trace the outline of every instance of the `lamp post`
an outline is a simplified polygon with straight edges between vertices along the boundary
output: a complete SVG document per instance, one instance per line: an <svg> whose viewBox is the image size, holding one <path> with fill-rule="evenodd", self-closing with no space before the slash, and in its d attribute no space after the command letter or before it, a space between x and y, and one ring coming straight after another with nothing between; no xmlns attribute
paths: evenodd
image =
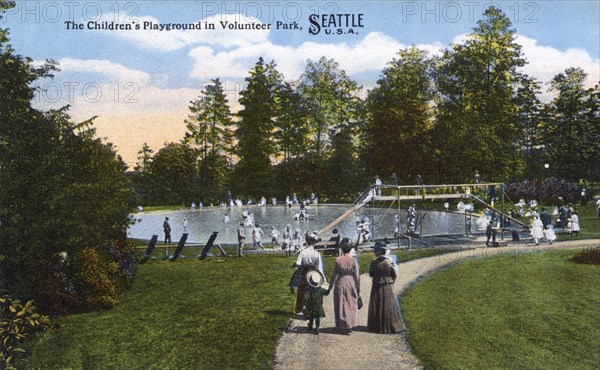
<svg viewBox="0 0 600 370"><path fill-rule="evenodd" d="M550 165L549 163L545 163L544 166L544 175L547 179L548 177L548 176Z"/></svg>

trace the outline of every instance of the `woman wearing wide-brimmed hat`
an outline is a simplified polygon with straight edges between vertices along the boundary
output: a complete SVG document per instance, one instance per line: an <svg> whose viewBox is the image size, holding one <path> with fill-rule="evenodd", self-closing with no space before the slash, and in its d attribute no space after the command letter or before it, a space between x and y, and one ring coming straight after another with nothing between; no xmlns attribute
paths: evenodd
<svg viewBox="0 0 600 370"><path fill-rule="evenodd" d="M368 331L378 333L396 333L404 330L404 325L401 319L399 305L394 292L393 285L396 279L396 272L389 259L385 256L387 248L386 244L381 241L377 241L373 247L376 258L371 262L369 274L372 278L372 287L370 297L368 316Z"/></svg>
<svg viewBox="0 0 600 370"><path fill-rule="evenodd" d="M356 325L356 321L360 288L358 265L354 257L351 255L352 247L345 239L340 246L342 255L336 258L330 283L334 290L334 297L333 295L334 304L335 324L337 329L344 334L349 333Z"/></svg>

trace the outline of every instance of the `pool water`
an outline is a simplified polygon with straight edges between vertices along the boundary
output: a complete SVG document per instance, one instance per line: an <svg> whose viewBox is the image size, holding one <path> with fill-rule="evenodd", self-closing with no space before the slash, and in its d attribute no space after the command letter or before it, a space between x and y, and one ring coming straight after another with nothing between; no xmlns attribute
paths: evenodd
<svg viewBox="0 0 600 370"><path fill-rule="evenodd" d="M281 205L276 206L208 207L198 209L140 212L133 215L135 223L128 228L128 237L149 240L153 234L159 235L159 242L165 241L162 225L165 217L169 217L172 241L176 244L183 232L183 218L188 220L188 243L205 243L214 230L219 233L216 242L223 244L237 244L237 229L245 211L253 216L255 223L259 224L265 235L261 243L266 246L270 245L271 226L279 230L282 235L286 225L290 224L292 231L298 229L303 233L321 229L329 224L351 207L350 205L331 205L322 204L305 207L310 219L298 221L293 218L299 210L298 206L289 207ZM357 237L356 221L367 217L371 222L371 232L373 238L393 237L396 222L394 216L399 215L401 232L406 232L407 209L377 208L366 206L347 217L336 227L343 236L355 242ZM422 236L446 234L461 234L465 232L465 216L459 213L438 211L417 210L422 219L421 226L417 228L417 232L422 232ZM246 242L251 243L251 226L246 226ZM325 240L333 235L330 230L320 237ZM229 216L229 223L224 223L225 213ZM472 228L475 230L475 221Z"/></svg>

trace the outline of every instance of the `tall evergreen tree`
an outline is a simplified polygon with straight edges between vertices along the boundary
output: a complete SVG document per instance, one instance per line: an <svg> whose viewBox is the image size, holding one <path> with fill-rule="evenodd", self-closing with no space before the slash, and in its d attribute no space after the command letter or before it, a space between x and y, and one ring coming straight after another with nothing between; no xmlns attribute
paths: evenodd
<svg viewBox="0 0 600 370"><path fill-rule="evenodd" d="M371 115L367 127L368 142L367 161L371 175L379 174L386 177L395 172L401 181L412 184L417 175L421 174L426 178L431 178L427 170L432 167L434 156L429 144L429 137L432 121L433 83L431 77L431 61L426 52L413 47L399 51L396 57L389 63L377 85L369 94L368 104Z"/></svg>
<svg viewBox="0 0 600 370"><path fill-rule="evenodd" d="M276 115L276 109L275 90L280 85L282 77L275 68L274 63L264 64L264 59L260 58L249 72L250 76L246 78L247 86L241 93L240 104L244 107L238 114L240 119L235 135L238 140L236 151L239 161L236 165L233 176L232 186L236 193L245 196L258 197L271 194L274 188L273 183L273 174L271 160L276 153L276 147L273 143L273 134L275 130L274 119Z"/></svg>
<svg viewBox="0 0 600 370"><path fill-rule="evenodd" d="M463 181L471 179L474 171L478 170L484 179L501 181L523 171L523 158L520 146L520 139L523 132L518 115L518 106L516 100L516 90L525 76L517 71L525 64L521 51L521 46L514 42L515 32L509 19L498 8L491 6L484 11L484 19L479 21L473 32L463 44L454 44L450 50L446 50L438 62L436 70L436 82L439 93L435 148L439 148L439 168L444 180Z"/></svg>
<svg viewBox="0 0 600 370"><path fill-rule="evenodd" d="M539 100L537 96L540 91L540 85L534 78L523 78L521 84L517 89L516 103L518 108L517 118L519 119L519 125L523 130L520 142L524 157L525 163L525 169L524 174L527 179L538 179L543 178L548 175L544 170L542 118L543 105Z"/></svg>
<svg viewBox="0 0 600 370"><path fill-rule="evenodd" d="M301 97L292 84L288 82L283 82L276 91L277 115L275 122L275 137L278 147L279 155L284 163L288 161L292 158L296 158L304 155L309 148L309 135L308 118L306 110Z"/></svg>
<svg viewBox="0 0 600 370"><path fill-rule="evenodd" d="M224 91L223 86L218 78L211 80L211 84L206 85L199 98L191 102L190 110L190 114L185 121L187 130L185 136L186 142L193 144L194 148L198 150L200 161L210 155L230 153L233 135L231 128L232 124L232 117Z"/></svg>
<svg viewBox="0 0 600 370"><path fill-rule="evenodd" d="M135 166L134 171L142 173L143 172L147 172L152 159L152 155L153 151L145 141L142 147L138 152L138 161Z"/></svg>
<svg viewBox="0 0 600 370"><path fill-rule="evenodd" d="M213 80L206 86L197 100L191 102L190 114L186 122L187 131L185 135L185 141L191 144L198 155L199 163L199 184L204 200L211 201L224 198L225 186L229 168L228 158L231 158L232 152L233 133L232 126L233 125L231 112L220 80L218 78Z"/></svg>

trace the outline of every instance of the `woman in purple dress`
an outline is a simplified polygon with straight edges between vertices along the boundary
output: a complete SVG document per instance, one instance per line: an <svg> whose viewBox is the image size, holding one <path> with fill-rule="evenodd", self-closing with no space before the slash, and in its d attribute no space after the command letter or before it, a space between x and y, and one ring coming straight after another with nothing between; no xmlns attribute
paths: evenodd
<svg viewBox="0 0 600 370"><path fill-rule="evenodd" d="M334 298L334 310L336 327L342 334L347 334L356 326L357 308L357 302L360 291L360 283L359 278L358 265L355 259L350 253L352 249L348 242L344 241L340 247L343 254L336 258L332 276L330 281L334 291L333 300Z"/></svg>
<svg viewBox="0 0 600 370"><path fill-rule="evenodd" d="M384 242L379 241L375 243L374 251L376 258L371 262L369 274L372 278L372 288L370 296L368 315L368 332L388 334L400 332L404 330L404 326L400 314L399 305L393 287L396 277L396 272L389 259L385 256L387 247Z"/></svg>

